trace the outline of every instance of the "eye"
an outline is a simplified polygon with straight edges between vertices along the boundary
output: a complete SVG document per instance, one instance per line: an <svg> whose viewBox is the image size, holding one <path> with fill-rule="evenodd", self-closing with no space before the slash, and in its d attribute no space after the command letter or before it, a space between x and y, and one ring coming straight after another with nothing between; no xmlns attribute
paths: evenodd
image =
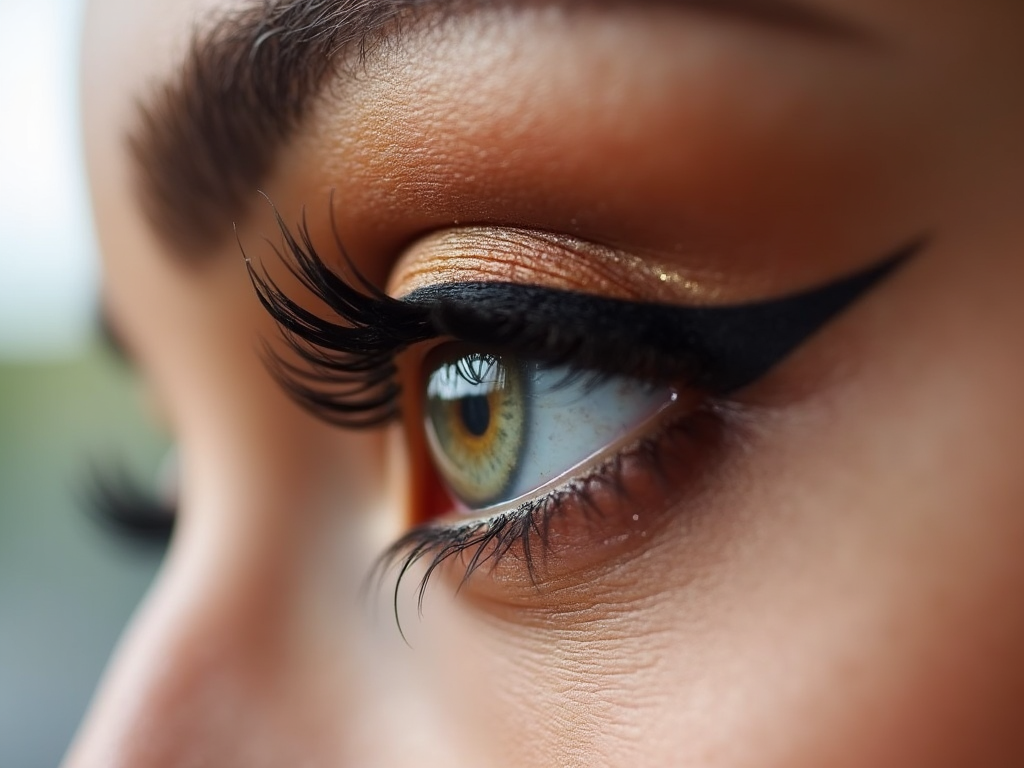
<svg viewBox="0 0 1024 768"><path fill-rule="evenodd" d="M677 399L674 389L624 376L595 376L579 372L568 366L545 366L513 356L466 350L464 346L450 345L431 356L426 377L424 414L427 441L433 462L465 514L512 505L521 505L610 451L618 443L636 437L637 430Z"/></svg>
<svg viewBox="0 0 1024 768"><path fill-rule="evenodd" d="M377 289L348 262L347 274L334 272L315 250L305 224L296 235L278 219L292 274L331 312L324 317L302 306L247 260L246 264L258 298L284 334L284 355L268 348L268 369L294 399L324 421L348 429L376 428L406 414L405 431L413 451L408 519L416 523L381 555L371 575L371 584L393 572L396 607L402 579L420 562L419 600L434 573L450 561L459 584L483 593L492 585L503 601L520 585L532 597L540 584L590 583L593 568L645 549L691 494L699 494L743 432L745 421L734 417L746 391L833 319L917 254L926 241L920 237L860 271L802 291L727 305L693 305L638 301L518 282L460 281L430 283L396 298ZM427 354L425 366L418 367L426 346L440 339L453 340ZM469 581L485 566L495 578Z"/></svg>

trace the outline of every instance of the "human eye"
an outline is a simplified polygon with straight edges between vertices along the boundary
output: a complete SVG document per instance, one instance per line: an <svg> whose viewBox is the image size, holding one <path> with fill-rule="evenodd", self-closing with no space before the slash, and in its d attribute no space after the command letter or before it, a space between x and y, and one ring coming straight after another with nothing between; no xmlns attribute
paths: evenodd
<svg viewBox="0 0 1024 768"><path fill-rule="evenodd" d="M480 351L467 351L458 344L440 348L441 356L429 366L424 395L424 423L431 460L453 496L455 512L481 518L507 507L522 507L590 461L629 441L642 426L677 402L679 394L673 387L627 376L589 376L569 365L542 365L516 356Z"/></svg>
<svg viewBox="0 0 1024 768"><path fill-rule="evenodd" d="M327 312L322 315L305 308L249 262L249 273L262 304L278 324L296 357L270 354L268 366L291 396L320 418L345 428L376 427L401 418L430 470L407 516L412 527L381 556L377 573L397 569L396 591L411 568L421 565L420 600L433 573L454 564L457 582L469 586L480 572L500 573L500 589L519 581L533 586L594 564L594 558L620 556L622 543L633 546L655 537L658 517L667 515L686 483L697 482L703 464L728 426L724 415L733 395L752 386L838 314L906 261L922 244L915 241L864 269L819 287L728 305L685 305L640 301L510 281L438 281L393 298L373 286L351 266L337 271L328 266L302 228L294 234L280 221L286 258L295 274Z"/></svg>

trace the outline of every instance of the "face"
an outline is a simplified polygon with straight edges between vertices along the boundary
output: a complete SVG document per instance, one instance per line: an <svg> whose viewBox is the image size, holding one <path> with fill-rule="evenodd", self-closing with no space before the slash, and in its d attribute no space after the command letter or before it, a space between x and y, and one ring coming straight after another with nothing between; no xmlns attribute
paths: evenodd
<svg viewBox="0 0 1024 768"><path fill-rule="evenodd" d="M181 454L181 492L174 539L163 571L127 633L68 759L67 766L892 766L1021 765L1024 680L1024 478L1024 355L1020 354L1024 234L1024 6L1009 0L842 0L610 3L283 2L268 10L249 0L96 0L88 15L83 70L85 135L105 270L105 308L151 389Z"/></svg>

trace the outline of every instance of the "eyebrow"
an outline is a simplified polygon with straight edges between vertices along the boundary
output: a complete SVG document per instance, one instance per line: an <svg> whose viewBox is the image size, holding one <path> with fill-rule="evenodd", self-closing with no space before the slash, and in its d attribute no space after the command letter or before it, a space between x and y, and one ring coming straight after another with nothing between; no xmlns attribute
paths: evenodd
<svg viewBox="0 0 1024 768"><path fill-rule="evenodd" d="M254 0L204 29L197 29L182 63L174 73L139 102L136 122L128 134L128 147L135 164L138 200L153 230L185 261L201 261L215 246L232 236L232 224L241 217L272 169L279 150L293 137L323 86L347 66L363 64L379 45L400 35L403 28L426 17L493 5L485 0L285 0L270 3ZM863 29L789 0L670 0L660 3L774 26L820 37L864 42L866 35Z"/></svg>

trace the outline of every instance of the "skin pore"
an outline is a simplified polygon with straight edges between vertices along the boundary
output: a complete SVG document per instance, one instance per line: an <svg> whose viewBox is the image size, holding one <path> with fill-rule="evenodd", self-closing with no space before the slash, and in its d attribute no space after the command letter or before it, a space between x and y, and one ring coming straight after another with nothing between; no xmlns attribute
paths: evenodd
<svg viewBox="0 0 1024 768"><path fill-rule="evenodd" d="M185 88L191 41L250 17L249 0L95 0L87 21L83 67L84 126L110 318L157 399L181 455L181 500L174 540L161 576L127 632L65 765L90 766L798 766L1015 766L1024 761L1020 700L1023 688L1024 487L1017 458L1024 453L1024 358L1019 354L1024 198L1024 8L1010 0L806 0L804 13L774 2L699 3L531 2L441 4L385 23L361 59L356 45L336 50L341 65L321 76L290 123L245 155L259 177L234 181L237 120L218 152L205 152L195 131L148 154L161 89ZM273 252L281 241L274 210L293 230L305 214L312 243L334 269L345 271L334 230L359 271L394 296L453 281L505 281L641 301L712 307L764 300L826 284L874 264L913 238L928 235L920 255L833 320L761 380L727 397L710 441L676 440L652 473L641 456L627 460L632 498L605 506L607 529L568 512L537 584L514 555L460 583L457 560L430 584L419 620L413 578L397 597L406 643L392 621L391 589L361 592L379 554L407 531L437 487L420 415L428 349L413 348L399 360L404 420L377 431L337 430L293 403L266 368L260 340L292 355L253 290L238 246L297 302L324 311ZM153 194L173 168L183 169L172 194ZM271 23L260 45L288 37ZM625 555L615 536L633 536Z"/></svg>

